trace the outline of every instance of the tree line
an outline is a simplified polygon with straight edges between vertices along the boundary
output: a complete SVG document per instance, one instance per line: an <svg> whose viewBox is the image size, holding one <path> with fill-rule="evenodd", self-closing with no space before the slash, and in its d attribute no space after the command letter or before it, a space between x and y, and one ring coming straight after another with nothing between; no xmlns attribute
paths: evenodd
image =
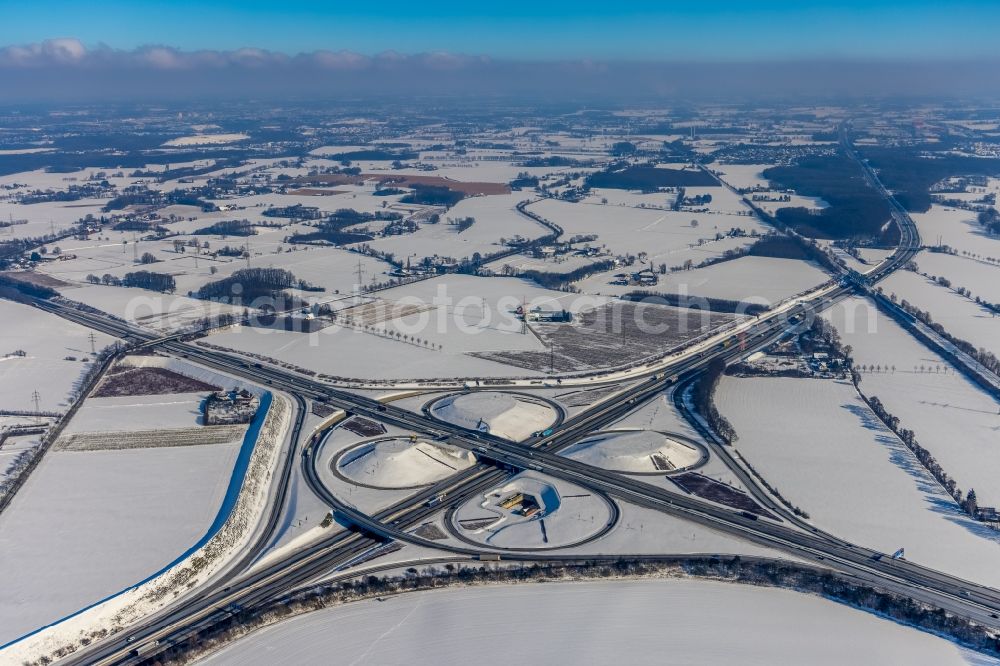
<svg viewBox="0 0 1000 666"><path fill-rule="evenodd" d="M143 270L127 273L121 278L107 273L100 277L90 274L85 277L86 281L92 284L101 284L109 286L132 287L167 293L173 293L176 289L176 282L173 275Z"/></svg>
<svg viewBox="0 0 1000 666"><path fill-rule="evenodd" d="M535 562L504 566L490 566L465 563L410 567L398 575L360 575L351 579L324 583L291 593L274 601L216 616L214 621L201 625L188 640L164 646L149 658L165 666L189 663L206 653L255 630L301 614L359 600L398 594L460 586L622 578L644 578L687 577L793 590L815 595L870 612L925 631L948 637L963 646L989 655L1000 656L1000 639L977 622L945 612L941 608L833 571L777 559L746 557L663 556L654 558L622 557L616 560L596 559L571 562Z"/></svg>
<svg viewBox="0 0 1000 666"><path fill-rule="evenodd" d="M692 403L696 410L725 443L730 445L737 441L738 437L734 428L728 420L718 410L714 401L714 397L718 384L726 369L726 363L722 358L714 357L705 370L695 382L692 388Z"/></svg>

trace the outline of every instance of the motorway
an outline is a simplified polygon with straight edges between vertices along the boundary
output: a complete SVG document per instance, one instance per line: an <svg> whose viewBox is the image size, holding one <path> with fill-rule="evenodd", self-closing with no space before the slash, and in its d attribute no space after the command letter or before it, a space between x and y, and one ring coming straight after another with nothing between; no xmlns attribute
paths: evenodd
<svg viewBox="0 0 1000 666"><path fill-rule="evenodd" d="M915 598L994 627L1000 626L1000 592L903 560L895 560L824 533L799 520L767 497L743 471L740 478L764 506L786 520L782 523L750 515L559 456L557 451L616 421L672 386L686 382L717 356L727 361L765 346L786 333L791 323L802 321L855 290L844 281L778 315L763 314L738 345L728 344L672 359L633 386L565 420L549 435L517 444L484 433L469 431L281 369L182 342L177 335L163 338L134 329L123 322L51 302L37 302L38 307L112 335L134 339L147 346L292 394L298 401L297 434L286 456L270 512L253 545L228 573L130 629L95 644L68 658L65 663L134 663L142 659L128 655L134 647L158 641L157 649L186 640L192 633L230 615L235 607L247 608L277 598L339 568L387 541L396 540L451 552L454 556L472 558L488 550L426 542L406 531L449 506L456 506L508 477L512 470L532 469L601 492L617 499L678 517L825 566L846 575ZM321 436L318 432L297 452L306 399L320 400L346 411L432 437L446 438L449 443L475 452L481 463L416 493L371 516L347 504L323 486L315 468ZM359 531L341 531L258 568L249 567L269 542L281 513L289 479L296 459L310 488L333 508L338 519ZM895 253L867 277L876 281L907 262L919 248L919 238L908 216L895 218L901 229L901 244ZM503 559L564 561L565 555L503 552ZM726 465L739 466L725 455ZM447 502L431 501L443 495Z"/></svg>

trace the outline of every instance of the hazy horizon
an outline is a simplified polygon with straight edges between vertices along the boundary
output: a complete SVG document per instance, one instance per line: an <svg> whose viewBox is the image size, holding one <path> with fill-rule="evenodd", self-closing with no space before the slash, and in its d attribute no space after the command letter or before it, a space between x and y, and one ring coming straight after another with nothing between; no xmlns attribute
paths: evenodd
<svg viewBox="0 0 1000 666"><path fill-rule="evenodd" d="M1000 94L1000 57L966 58L924 58L829 57L750 59L734 62L721 59L516 59L441 51L407 54L391 51L369 55L347 50L316 50L292 55L258 48L184 50L169 46L148 46L120 50L103 45L89 47L76 38L60 38L31 44L0 47L0 77L5 93L2 104L57 101L72 102L278 96L311 97L387 95L484 95L593 100L613 97L620 100L703 99L926 97L974 95L983 98Z"/></svg>

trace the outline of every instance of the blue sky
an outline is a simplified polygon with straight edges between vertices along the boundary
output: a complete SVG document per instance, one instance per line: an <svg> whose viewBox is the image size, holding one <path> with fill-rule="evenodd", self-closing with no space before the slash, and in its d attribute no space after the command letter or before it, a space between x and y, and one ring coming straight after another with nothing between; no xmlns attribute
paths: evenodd
<svg viewBox="0 0 1000 666"><path fill-rule="evenodd" d="M1 4L0 45L23 44L56 37L75 37L92 46L102 43L121 50L157 43L187 50L256 47L291 53L325 49L347 49L368 55L392 49L404 53L443 51L519 59L587 58L661 60L734 60L779 58L961 58L1000 55L996 27L1000 21L1000 0L943 3L924 0L819 1L731 0L677 2L560 0L490 2L477 1L389 0L338 2L255 0L219 2L153 2L110 0L92 3L62 1L16 2L9 0Z"/></svg>

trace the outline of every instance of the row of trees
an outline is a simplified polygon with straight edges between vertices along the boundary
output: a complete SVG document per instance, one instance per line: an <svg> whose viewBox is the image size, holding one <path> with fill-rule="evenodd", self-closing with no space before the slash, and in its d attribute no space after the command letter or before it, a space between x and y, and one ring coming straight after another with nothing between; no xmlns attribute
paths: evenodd
<svg viewBox="0 0 1000 666"><path fill-rule="evenodd" d="M996 314L1000 314L1000 303L993 303L986 301L979 296L974 297L970 289L961 286L955 287L951 280L943 276L935 276L924 273L919 273L923 276L933 281L938 285L951 290L960 295L991 311ZM916 264L911 261L908 267Z"/></svg>
<svg viewBox="0 0 1000 666"><path fill-rule="evenodd" d="M560 290L573 283L583 279L591 275L609 270L615 266L613 260L607 259L583 266L572 271L564 273L530 270L520 272L519 276L533 281L541 286L549 289Z"/></svg>
<svg viewBox="0 0 1000 666"><path fill-rule="evenodd" d="M447 223L456 227L457 229L457 233L461 233L472 227L477 220L473 217L470 216L462 218L447 218Z"/></svg>
<svg viewBox="0 0 1000 666"><path fill-rule="evenodd" d="M726 369L725 361L716 356L708 365L705 371L694 384L692 391L692 402L697 411L726 444L733 444L738 438L735 430L729 421L718 410L714 402L714 395L720 380Z"/></svg>
<svg viewBox="0 0 1000 666"><path fill-rule="evenodd" d="M990 350L983 348L976 348L972 343L954 336L947 331L941 324L934 322L929 312L924 311L911 304L904 298L900 303L901 308L918 319L963 352L994 373L1000 374L1000 360Z"/></svg>
<svg viewBox="0 0 1000 666"><path fill-rule="evenodd" d="M883 404L877 396L868 397L861 393L862 397L876 416L900 438L921 464L969 515L975 517L978 507L974 489L970 489L964 499L955 479L945 472L941 466L930 452L918 443L912 430L901 427L899 418L889 413Z"/></svg>
<svg viewBox="0 0 1000 666"><path fill-rule="evenodd" d="M101 284L109 286L116 286L140 288L167 293L173 293L176 289L176 281L172 275L143 270L125 274L121 279L109 273L99 277L91 273L85 277L86 281L92 284Z"/></svg>
<svg viewBox="0 0 1000 666"><path fill-rule="evenodd" d="M549 562L498 566L459 564L432 565L419 569L412 566L399 575L360 575L353 579L320 584L259 606L240 609L202 626L186 641L171 644L155 656L157 662L166 666L189 663L203 654L252 631L300 614L364 599L453 586L528 582L683 576L794 590L813 594L874 613L923 630L946 636L966 647L992 655L1000 655L1000 639L976 623L904 595L877 588L856 578L847 577L827 569L820 569L788 561L761 558L731 557L666 556L656 561L622 557L616 561L597 560L568 563Z"/></svg>

